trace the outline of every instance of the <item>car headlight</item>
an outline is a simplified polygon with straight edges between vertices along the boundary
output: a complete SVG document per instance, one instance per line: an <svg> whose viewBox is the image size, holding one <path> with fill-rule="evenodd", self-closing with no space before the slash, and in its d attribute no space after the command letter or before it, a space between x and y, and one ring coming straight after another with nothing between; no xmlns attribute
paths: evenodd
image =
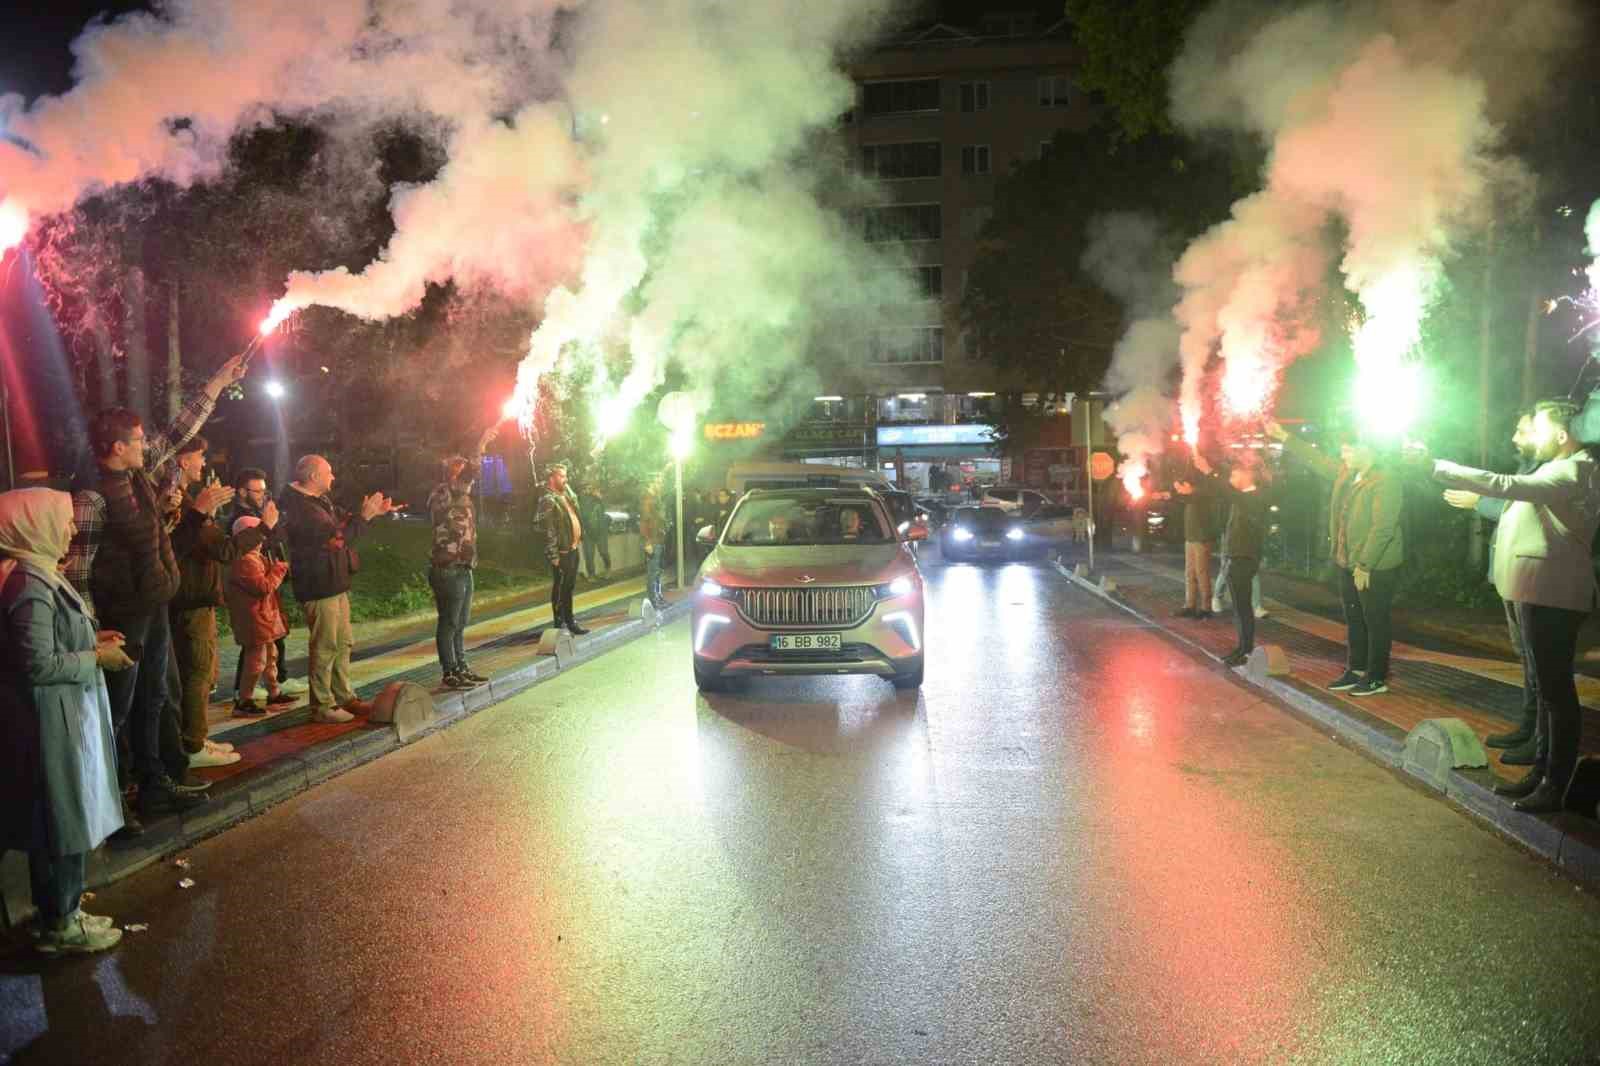
<svg viewBox="0 0 1600 1066"><path fill-rule="evenodd" d="M1019 541L1023 539L1024 535L1023 530L1019 528L1011 528L1005 535L1007 540L1014 541Z"/></svg>
<svg viewBox="0 0 1600 1066"><path fill-rule="evenodd" d="M713 580L708 578L703 580L699 587L700 594L707 597L716 598L721 598L724 594L724 588L718 583Z"/></svg>
<svg viewBox="0 0 1600 1066"><path fill-rule="evenodd" d="M952 532L953 539L959 542L965 542L973 539L973 534L969 529L958 527Z"/></svg>
<svg viewBox="0 0 1600 1066"><path fill-rule="evenodd" d="M884 600L909 595L915 591L916 585L912 577L903 575L887 583L873 586L874 597L879 600Z"/></svg>

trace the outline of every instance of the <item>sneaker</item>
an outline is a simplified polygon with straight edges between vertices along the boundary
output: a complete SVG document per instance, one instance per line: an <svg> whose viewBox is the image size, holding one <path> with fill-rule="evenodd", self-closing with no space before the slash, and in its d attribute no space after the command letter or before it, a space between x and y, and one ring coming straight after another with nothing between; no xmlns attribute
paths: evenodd
<svg viewBox="0 0 1600 1066"><path fill-rule="evenodd" d="M282 679L279 685L281 692L296 696L305 695L308 690L306 684L303 682L291 679Z"/></svg>
<svg viewBox="0 0 1600 1066"><path fill-rule="evenodd" d="M212 786L212 781L200 778L186 770L181 777L172 777L173 788L180 792L204 792Z"/></svg>
<svg viewBox="0 0 1600 1066"><path fill-rule="evenodd" d="M1199 614L1192 608L1188 607L1184 607L1173 611L1174 617L1187 618L1195 618Z"/></svg>
<svg viewBox="0 0 1600 1066"><path fill-rule="evenodd" d="M1382 694L1388 692L1388 686L1384 680L1366 680L1350 689L1348 694L1353 697L1361 697Z"/></svg>
<svg viewBox="0 0 1600 1066"><path fill-rule="evenodd" d="M207 738L204 742L205 749L223 752L232 752L236 749L233 744L221 741L217 741Z"/></svg>
<svg viewBox="0 0 1600 1066"><path fill-rule="evenodd" d="M1258 608L1253 611L1256 619L1264 619L1270 616L1270 612L1263 608Z"/></svg>
<svg viewBox="0 0 1600 1066"><path fill-rule="evenodd" d="M232 712L234 717L260 717L267 713L264 708L251 699L236 701Z"/></svg>
<svg viewBox="0 0 1600 1066"><path fill-rule="evenodd" d="M117 944L122 937L122 930L112 927L100 927L89 923L81 911L70 916L57 928L43 932L35 946L40 953L49 956L57 956L67 954L86 954L107 950Z"/></svg>
<svg viewBox="0 0 1600 1066"><path fill-rule="evenodd" d="M480 675L473 671L464 663L458 668L457 673L468 680L478 684L488 683L490 678Z"/></svg>
<svg viewBox="0 0 1600 1066"><path fill-rule="evenodd" d="M298 696L290 693L280 687L280 691L275 695L269 695L266 701L267 707L282 707L291 705L298 702Z"/></svg>
<svg viewBox="0 0 1600 1066"><path fill-rule="evenodd" d="M343 724L354 720L354 715L347 711L336 707L315 707L312 712L312 721L327 724Z"/></svg>
<svg viewBox="0 0 1600 1066"><path fill-rule="evenodd" d="M123 826L111 834L108 839L115 844L127 843L143 835L145 829L126 791L121 798Z"/></svg>
<svg viewBox="0 0 1600 1066"><path fill-rule="evenodd" d="M155 814L186 811L206 804L210 801L205 794L184 789L169 776L163 776L146 780L140 784L138 806L140 815L147 818Z"/></svg>
<svg viewBox="0 0 1600 1066"><path fill-rule="evenodd" d="M474 681L459 671L453 671L444 675L442 680L444 687L454 690L466 690L478 687L478 682Z"/></svg>
<svg viewBox="0 0 1600 1066"><path fill-rule="evenodd" d="M235 751L223 752L208 747L188 754L189 768L202 768L226 766L240 761L241 756Z"/></svg>
<svg viewBox="0 0 1600 1066"><path fill-rule="evenodd" d="M1226 606L1219 601L1213 600L1211 607L1212 614L1221 614L1226 610Z"/></svg>
<svg viewBox="0 0 1600 1066"><path fill-rule="evenodd" d="M344 703L342 707L345 711L357 715L370 715L374 708L373 702L357 698L352 698Z"/></svg>
<svg viewBox="0 0 1600 1066"><path fill-rule="evenodd" d="M1197 610L1193 613L1192 617L1199 620L1209 620L1217 616L1214 612L1207 610Z"/></svg>
<svg viewBox="0 0 1600 1066"><path fill-rule="evenodd" d="M1363 683L1362 675L1346 670L1341 676L1327 686L1330 691L1346 691L1351 690Z"/></svg>

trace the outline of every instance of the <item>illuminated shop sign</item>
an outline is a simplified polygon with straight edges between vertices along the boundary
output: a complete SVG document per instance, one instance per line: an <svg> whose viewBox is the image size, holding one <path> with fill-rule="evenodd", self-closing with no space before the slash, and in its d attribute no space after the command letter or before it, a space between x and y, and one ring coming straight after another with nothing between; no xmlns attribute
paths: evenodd
<svg viewBox="0 0 1600 1066"><path fill-rule="evenodd" d="M877 430L877 443L879 447L930 445L993 445L993 427L985 424L958 424L952 425L938 424L934 425L880 426Z"/></svg>
<svg viewBox="0 0 1600 1066"><path fill-rule="evenodd" d="M709 441L743 440L760 438L764 435L765 422L721 422L719 423L707 423L704 427L704 436Z"/></svg>

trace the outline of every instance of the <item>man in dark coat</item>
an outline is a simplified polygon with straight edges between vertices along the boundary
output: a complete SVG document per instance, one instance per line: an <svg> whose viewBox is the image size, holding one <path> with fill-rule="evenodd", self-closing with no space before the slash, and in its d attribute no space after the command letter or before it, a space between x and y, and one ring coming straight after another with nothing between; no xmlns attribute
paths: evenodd
<svg viewBox="0 0 1600 1066"><path fill-rule="evenodd" d="M545 553L552 570L552 617L554 625L577 636L589 632L575 620L573 602L579 562L579 552L584 538L579 499L567 484L567 469L565 463L555 463L549 470L546 494L541 498L536 517L536 525L544 537Z"/></svg>
<svg viewBox="0 0 1600 1066"><path fill-rule="evenodd" d="M597 555L608 573L612 566L609 548L609 519L603 493L598 485L591 485L583 495L580 515L585 535L582 546L583 557L588 577L592 580L599 576L595 562Z"/></svg>
<svg viewBox="0 0 1600 1066"><path fill-rule="evenodd" d="M354 711L370 711L370 705L358 699L349 677L353 638L350 615L349 591L358 560L351 543L364 534L371 520L394 511L396 505L382 493L374 493L363 499L358 515L337 507L328 497L335 479L330 463L320 455L306 455L296 465L295 478L283 500L282 519L286 524L293 590L302 607L310 630L309 673L313 720L326 723L351 722Z"/></svg>

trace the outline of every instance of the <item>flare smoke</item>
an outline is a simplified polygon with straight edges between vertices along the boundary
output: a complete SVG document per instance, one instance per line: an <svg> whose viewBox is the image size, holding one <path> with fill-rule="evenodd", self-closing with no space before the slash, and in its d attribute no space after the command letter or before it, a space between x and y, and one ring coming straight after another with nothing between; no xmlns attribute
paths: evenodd
<svg viewBox="0 0 1600 1066"><path fill-rule="evenodd" d="M813 139L853 103L853 86L837 65L839 54L879 30L892 0L763 0L741 5L699 0L595 0L579 5L551 0L331 0L316 4L261 4L237 0L166 0L156 12L91 25L74 44L76 85L59 98L0 100L0 129L27 151L0 143L0 235L104 187L157 176L184 185L218 175L235 132L289 114L330 124L399 118L439 138L448 158L433 182L395 190L390 206L396 232L379 258L363 269L295 272L273 314L320 304L376 320L417 307L430 282L486 287L520 301L542 317L519 373L518 398L526 410L541 375L573 356L629 370L603 387L612 406L631 407L663 380L668 359L680 362L703 391L720 379L793 376L831 313L864 295L891 302L910 293L886 262L821 206Z"/></svg>
<svg viewBox="0 0 1600 1066"><path fill-rule="evenodd" d="M1394 0L1388 3L1307 5L1285 14L1257 14L1246 4L1221 3L1198 18L1171 73L1173 117L1187 132L1243 131L1262 138L1269 148L1261 190L1235 203L1230 215L1191 244L1173 270L1182 292L1172 313L1181 331L1177 354L1183 371L1178 400L1185 437L1198 439L1209 381L1215 381L1222 421L1253 420L1269 412L1287 364L1317 347L1329 322L1322 303L1331 265L1361 308L1351 341L1358 363L1357 402L1369 420L1401 423L1407 415L1404 384L1445 264L1461 237L1488 219L1496 194L1512 198L1527 187L1527 174L1500 150L1499 127L1536 95L1554 57L1575 36L1576 16L1566 0ZM1159 332L1140 342L1131 331L1119 348L1111 378L1155 389L1165 384L1140 370L1162 362L1143 345L1165 341ZM1166 428L1151 422L1139 429L1147 438Z"/></svg>

